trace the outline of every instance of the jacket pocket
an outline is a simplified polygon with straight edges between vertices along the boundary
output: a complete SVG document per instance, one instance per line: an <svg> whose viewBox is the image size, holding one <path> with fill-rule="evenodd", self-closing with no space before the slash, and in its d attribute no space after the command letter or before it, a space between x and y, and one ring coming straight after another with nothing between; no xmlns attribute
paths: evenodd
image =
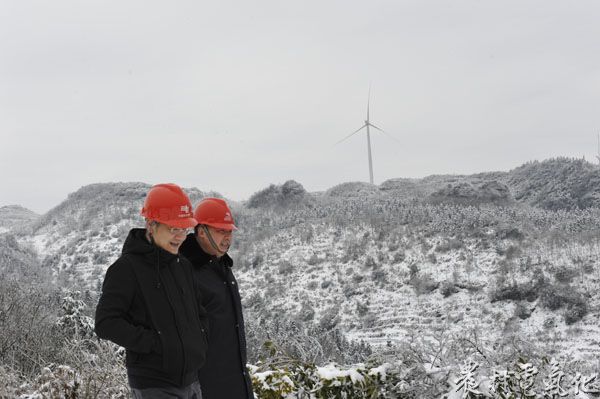
<svg viewBox="0 0 600 399"><path fill-rule="evenodd" d="M184 361L184 355L182 351L182 339L176 329L168 329L166 330L161 330L161 334L158 334L162 343L162 354L158 355L162 358L162 367L163 371L170 375L180 375Z"/></svg>
<svg viewBox="0 0 600 399"><path fill-rule="evenodd" d="M199 323L196 325L186 330L183 334L183 338L187 363L186 366L187 371L197 371L204 364L206 357L206 353L208 346L208 331Z"/></svg>

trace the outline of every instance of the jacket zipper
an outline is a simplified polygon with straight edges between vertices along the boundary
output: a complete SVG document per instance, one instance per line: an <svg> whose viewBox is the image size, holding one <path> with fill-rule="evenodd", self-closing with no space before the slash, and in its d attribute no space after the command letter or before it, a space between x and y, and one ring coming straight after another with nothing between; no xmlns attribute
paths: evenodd
<svg viewBox="0 0 600 399"><path fill-rule="evenodd" d="M165 294L175 317L175 323L180 343L183 360L182 370L181 371L179 385L183 384L184 377L186 364L186 360L184 344L183 339L181 336L181 328L178 321L177 314L173 305L173 304L165 285ZM174 277L173 276L173 281L177 284ZM179 258L177 258L177 262L179 262ZM171 265L167 265L168 268ZM159 281L160 279L160 273L159 275Z"/></svg>

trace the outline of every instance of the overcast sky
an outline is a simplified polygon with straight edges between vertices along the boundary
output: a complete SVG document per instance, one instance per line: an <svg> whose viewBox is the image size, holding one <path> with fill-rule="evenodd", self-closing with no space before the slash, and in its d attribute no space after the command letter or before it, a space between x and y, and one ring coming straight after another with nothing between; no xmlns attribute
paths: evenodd
<svg viewBox="0 0 600 399"><path fill-rule="evenodd" d="M371 84L371 121L395 138L372 132L375 184L397 177L422 177L432 174L465 174L496 170L509 170L531 160L561 156L595 158L600 127L600 2L595 0L479 1L348 1L261 1L3 0L0 6L0 206L17 203L42 214L85 184L122 181L174 182L183 186L217 191L234 200L243 200L268 185L297 179L308 191L320 191L346 181L368 181L366 134L359 133L338 145L333 144L364 124L369 84Z"/></svg>

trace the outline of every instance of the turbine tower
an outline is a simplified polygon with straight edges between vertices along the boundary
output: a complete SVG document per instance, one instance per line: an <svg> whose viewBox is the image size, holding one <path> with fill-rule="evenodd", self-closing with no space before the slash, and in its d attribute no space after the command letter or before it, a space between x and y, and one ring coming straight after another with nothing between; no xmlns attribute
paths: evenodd
<svg viewBox="0 0 600 399"><path fill-rule="evenodd" d="M600 133L598 133L598 155L596 157L599 163L600 166Z"/></svg>
<svg viewBox="0 0 600 399"><path fill-rule="evenodd" d="M381 129L370 122L369 110L370 106L370 86L369 89L369 93L367 107L366 119L361 127L344 138L336 143L336 145L346 140L366 127L367 141L368 155L369 169L370 183L374 184L373 172L372 157L371 145L370 134L370 129L371 127L384 133L387 133Z"/></svg>

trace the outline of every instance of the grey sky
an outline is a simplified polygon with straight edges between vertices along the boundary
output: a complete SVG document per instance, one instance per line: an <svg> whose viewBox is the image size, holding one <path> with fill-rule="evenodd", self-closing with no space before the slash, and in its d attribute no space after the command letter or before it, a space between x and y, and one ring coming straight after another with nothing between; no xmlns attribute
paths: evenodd
<svg viewBox="0 0 600 399"><path fill-rule="evenodd" d="M378 133L373 136L374 175L376 184L390 178L511 169L529 160L561 156L594 158L597 152L596 136L600 129L600 2L594 1L278 1L179 2L94 0L7 0L0 3L0 206L17 203L43 213L84 184L115 181L171 182L219 192L239 201L270 184L295 179L311 191L323 190L345 181L368 181L365 134L358 134L336 146L332 145L363 124L368 89L371 82L371 121L398 139L400 143Z"/></svg>

